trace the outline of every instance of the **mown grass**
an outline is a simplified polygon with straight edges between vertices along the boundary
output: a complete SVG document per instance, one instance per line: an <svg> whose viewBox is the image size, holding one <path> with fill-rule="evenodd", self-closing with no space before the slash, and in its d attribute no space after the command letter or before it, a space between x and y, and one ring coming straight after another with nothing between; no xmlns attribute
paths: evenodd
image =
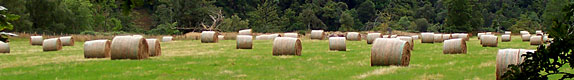
<svg viewBox="0 0 574 80"><path fill-rule="evenodd" d="M323 80L340 79L389 79L393 80L400 79L414 80L427 79L439 79L452 80L473 79L490 80L495 79L495 74L496 54L498 49L509 48L513 48L536 49L536 46L532 46L527 42L522 42L519 36L513 36L512 42L500 42L498 47L481 47L477 39L473 38L467 42L468 50L468 54L453 54L447 55L442 53L442 43L428 44L422 44L418 40L412 53L410 66L406 67L386 66L379 66L371 67L369 59L371 46L364 41L347 41L347 45L348 51L328 51L328 40L310 40L306 39L302 40L303 47L302 56L272 56L272 41L254 41L254 49L248 50L241 50L235 49L235 40L225 40L218 43L202 43L198 40L189 40L161 43L162 47L162 56L152 58L143 60L120 60L98 59L83 59L83 42L76 42L76 45L71 47L67 46L61 51L43 52L41 46L30 46L27 39L21 38L15 38L11 40L10 45L13 53L8 54L0 54L0 79L70 79L74 80L83 79L190 79L205 79L209 80L232 79L310 79L314 80L319 79Z"/></svg>

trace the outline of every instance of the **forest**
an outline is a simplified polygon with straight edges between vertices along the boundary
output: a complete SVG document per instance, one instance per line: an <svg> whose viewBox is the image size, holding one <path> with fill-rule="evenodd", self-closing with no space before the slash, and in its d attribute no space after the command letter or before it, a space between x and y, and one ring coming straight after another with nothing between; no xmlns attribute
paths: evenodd
<svg viewBox="0 0 574 80"><path fill-rule="evenodd" d="M192 29L192 31L213 30L224 32L235 32L241 29L251 28L255 32L265 33L288 32L301 32L319 29L330 31L381 31L389 29L411 32L441 32L445 33L464 32L497 32L510 31L517 32L523 30L531 31L544 30L548 26L552 25L552 19L563 16L564 12L559 11L562 7L568 4L570 0L0 0L0 5L8 9L7 13L19 16L18 20L8 21L13 25L13 29L4 31L46 33L86 34L119 34L124 33L167 34L182 34L190 31L180 31L184 29Z"/></svg>

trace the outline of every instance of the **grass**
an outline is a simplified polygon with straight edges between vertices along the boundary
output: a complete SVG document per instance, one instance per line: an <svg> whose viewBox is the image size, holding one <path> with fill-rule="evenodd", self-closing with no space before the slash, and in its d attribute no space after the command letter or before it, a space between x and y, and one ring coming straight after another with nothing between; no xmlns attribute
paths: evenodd
<svg viewBox="0 0 574 80"><path fill-rule="evenodd" d="M87 59L83 58L83 42L76 42L75 46L65 46L63 50L50 52L42 52L42 47L29 45L28 40L23 38L13 38L10 43L12 53L8 54L0 54L0 78L5 79L70 79L74 80L91 79L203 79L211 80L232 79L310 79L314 80L319 79L325 80L336 79L389 79L393 80L398 79L414 80L429 79L435 79L456 80L469 79L490 80L495 79L495 74L496 54L498 49L511 48L536 49L536 46L529 45L529 42L522 42L519 36L513 36L512 42L499 42L499 47L481 47L477 39L473 38L467 42L468 50L468 54L442 54L442 43L428 44L421 44L420 40L416 42L414 50L411 56L411 61L409 67L383 66L370 67L370 51L371 45L366 44L366 41L347 41L347 45L348 51L328 51L328 40L310 40L306 39L302 40L303 47L302 56L272 56L272 41L254 41L254 49L248 50L239 50L235 49L235 40L225 40L218 43L202 43L198 40L184 40L162 43L162 56L152 58L143 60L110 60L109 58L103 59Z"/></svg>

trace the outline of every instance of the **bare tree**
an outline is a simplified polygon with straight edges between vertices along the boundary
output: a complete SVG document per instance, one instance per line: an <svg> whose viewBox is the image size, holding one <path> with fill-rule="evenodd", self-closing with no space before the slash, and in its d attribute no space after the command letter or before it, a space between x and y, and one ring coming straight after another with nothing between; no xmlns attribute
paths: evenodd
<svg viewBox="0 0 574 80"><path fill-rule="evenodd" d="M219 25L220 25L224 18L224 17L221 10L216 10L218 11L211 11L211 13L213 14L209 15L212 21L211 25L207 26L209 25L204 24L204 22L201 22L201 25L204 29L209 30L216 30Z"/></svg>

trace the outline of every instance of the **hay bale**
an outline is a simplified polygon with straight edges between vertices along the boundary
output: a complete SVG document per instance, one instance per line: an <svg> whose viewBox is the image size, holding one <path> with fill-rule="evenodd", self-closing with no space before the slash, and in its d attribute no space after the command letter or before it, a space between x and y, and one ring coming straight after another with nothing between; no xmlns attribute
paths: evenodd
<svg viewBox="0 0 574 80"><path fill-rule="evenodd" d="M413 50L414 46L414 39L411 37L405 36L401 36L396 38L399 39L403 41L407 41L408 42L409 50Z"/></svg>
<svg viewBox="0 0 574 80"><path fill-rule="evenodd" d="M252 49L252 41L253 37L249 35L239 35L237 36L236 45L236 49Z"/></svg>
<svg viewBox="0 0 574 80"><path fill-rule="evenodd" d="M264 40L269 36L267 35L258 35L260 36L256 36L255 40Z"/></svg>
<svg viewBox="0 0 574 80"><path fill-rule="evenodd" d="M322 40L324 39L326 34L325 34L324 30L312 30L311 33L311 37L310 35L311 39L315 39Z"/></svg>
<svg viewBox="0 0 574 80"><path fill-rule="evenodd" d="M214 31L203 31L201 34L201 43L217 43L219 39L218 32Z"/></svg>
<svg viewBox="0 0 574 80"><path fill-rule="evenodd" d="M511 35L512 32L510 31L505 31L505 33L503 34L507 35Z"/></svg>
<svg viewBox="0 0 574 80"><path fill-rule="evenodd" d="M530 45L541 45L545 42L543 42L543 37L538 35L535 35L531 37L530 40Z"/></svg>
<svg viewBox="0 0 574 80"><path fill-rule="evenodd" d="M7 43L0 41L0 53L10 53L10 48L9 43Z"/></svg>
<svg viewBox="0 0 574 80"><path fill-rule="evenodd" d="M298 33L284 33L283 37L287 37L298 38Z"/></svg>
<svg viewBox="0 0 574 80"><path fill-rule="evenodd" d="M413 38L413 40L418 40L419 38L420 40L419 35L415 35L411 36Z"/></svg>
<svg viewBox="0 0 574 80"><path fill-rule="evenodd" d="M171 36L165 36L163 37L162 38L162 42L169 42L173 41L173 37Z"/></svg>
<svg viewBox="0 0 574 80"><path fill-rule="evenodd" d="M144 36L142 35L132 35L133 37L137 37L144 38Z"/></svg>
<svg viewBox="0 0 574 80"><path fill-rule="evenodd" d="M40 45L41 46L43 42L43 36L31 36L30 39L30 44L33 45Z"/></svg>
<svg viewBox="0 0 574 80"><path fill-rule="evenodd" d="M245 30L240 30L238 33L238 35L253 35L252 32L252 30L250 29L243 29Z"/></svg>
<svg viewBox="0 0 574 80"><path fill-rule="evenodd" d="M493 35L482 35L481 41L481 45L484 47L497 47L498 43L498 37Z"/></svg>
<svg viewBox="0 0 574 80"><path fill-rule="evenodd" d="M408 48L408 42L397 39L381 38L377 38L374 42L371 51L371 57L370 55L371 62L371 66L387 66L391 65L404 66L408 66L410 62L410 57L411 53L409 49Z"/></svg>
<svg viewBox="0 0 574 80"><path fill-rule="evenodd" d="M300 56L301 54L302 47L300 39L296 38L286 37L279 37L275 39L273 43L273 54L274 56L285 55L295 55Z"/></svg>
<svg viewBox="0 0 574 80"><path fill-rule="evenodd" d="M520 34L523 35L530 34L528 31L520 31Z"/></svg>
<svg viewBox="0 0 574 80"><path fill-rule="evenodd" d="M486 32L485 35L493 35L493 33L491 32Z"/></svg>
<svg viewBox="0 0 574 80"><path fill-rule="evenodd" d="M113 60L116 59L145 59L149 57L149 50L147 41L143 38L139 37L125 36L117 36L113 38L111 45L111 52L110 52L112 61Z"/></svg>
<svg viewBox="0 0 574 80"><path fill-rule="evenodd" d="M442 37L443 42L445 40L453 39L451 34L443 34Z"/></svg>
<svg viewBox="0 0 574 80"><path fill-rule="evenodd" d="M529 34L525 34L521 36L523 42L524 41L530 41L530 39L531 35Z"/></svg>
<svg viewBox="0 0 574 80"><path fill-rule="evenodd" d="M455 39L445 40L443 46L443 54L466 54L467 52L466 40L465 42L463 39L457 38L459 39Z"/></svg>
<svg viewBox="0 0 574 80"><path fill-rule="evenodd" d="M282 37L282 35L278 34L270 34L267 38L267 40L274 40L279 37Z"/></svg>
<svg viewBox="0 0 574 80"><path fill-rule="evenodd" d="M442 43L443 41L442 34L434 34L434 38L433 36L434 39L433 39L435 43Z"/></svg>
<svg viewBox="0 0 574 80"><path fill-rule="evenodd" d="M332 50L342 51L346 51L346 41L345 37L330 37L329 40L329 49Z"/></svg>
<svg viewBox="0 0 574 80"><path fill-rule="evenodd" d="M520 56L523 54L526 54L526 52L531 52L534 50L516 49L500 49L497 54L496 59L496 76L497 80L501 80L501 78L506 71L510 70L512 70L507 67L510 65L514 65L521 64L523 61L524 57Z"/></svg>
<svg viewBox="0 0 574 80"><path fill-rule="evenodd" d="M434 41L434 33L421 33L421 43L433 43Z"/></svg>
<svg viewBox="0 0 574 80"><path fill-rule="evenodd" d="M43 47L43 51L57 51L62 49L62 44L60 39L58 38L50 38L52 39L47 39L43 41L42 45Z"/></svg>
<svg viewBox="0 0 574 80"><path fill-rule="evenodd" d="M111 47L110 49L111 43L109 40L93 40L91 41L86 41L84 44L84 57L87 58L105 58L110 57Z"/></svg>
<svg viewBox="0 0 574 80"><path fill-rule="evenodd" d="M381 37L381 33L368 33L366 37L367 37L366 40L367 40L367 44L372 44L373 42L376 38L380 38Z"/></svg>
<svg viewBox="0 0 574 80"><path fill-rule="evenodd" d="M466 41L470 40L469 39L469 35L465 33L460 34L459 35L458 34L459 38L461 38Z"/></svg>
<svg viewBox="0 0 574 80"><path fill-rule="evenodd" d="M223 35L218 35L217 38L218 36L218 41L225 40Z"/></svg>
<svg viewBox="0 0 574 80"><path fill-rule="evenodd" d="M397 38L399 36L397 35L391 35L390 38Z"/></svg>
<svg viewBox="0 0 574 80"><path fill-rule="evenodd" d="M485 35L485 33L477 33L477 38L480 39L482 35Z"/></svg>
<svg viewBox="0 0 574 80"><path fill-rule="evenodd" d="M501 35L501 41L504 42L510 42L511 40L511 35L505 34L503 35Z"/></svg>
<svg viewBox="0 0 574 80"><path fill-rule="evenodd" d="M161 45L159 40L155 39L146 39L147 45L148 45L149 55L150 57L157 56L161 56Z"/></svg>
<svg viewBox="0 0 574 80"><path fill-rule="evenodd" d="M543 35L545 34L541 31L543 30L538 30L534 33L536 33L536 35Z"/></svg>
<svg viewBox="0 0 574 80"><path fill-rule="evenodd" d="M361 37L359 33L357 32L347 32L346 39L352 41L361 41Z"/></svg>
<svg viewBox="0 0 574 80"><path fill-rule="evenodd" d="M65 46L74 46L74 38L71 36L66 36L64 37L60 37L61 42L62 40L62 45Z"/></svg>
<svg viewBox="0 0 574 80"><path fill-rule="evenodd" d="M392 36L390 35L381 35L381 38L390 38Z"/></svg>

